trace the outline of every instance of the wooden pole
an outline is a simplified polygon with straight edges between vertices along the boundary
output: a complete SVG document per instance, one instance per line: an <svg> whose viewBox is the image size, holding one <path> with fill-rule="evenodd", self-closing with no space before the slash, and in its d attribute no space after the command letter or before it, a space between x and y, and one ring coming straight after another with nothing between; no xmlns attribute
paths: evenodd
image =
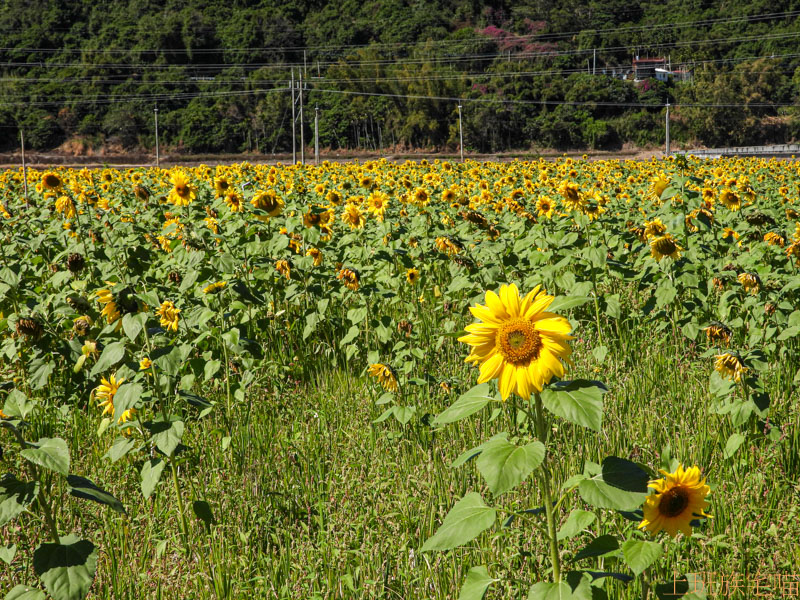
<svg viewBox="0 0 800 600"><path fill-rule="evenodd" d="M24 135L23 130L24 129L20 128L21 154L23 173L24 195L26 205L28 202L28 193L27 174L27 170L25 158L25 154Z"/></svg>

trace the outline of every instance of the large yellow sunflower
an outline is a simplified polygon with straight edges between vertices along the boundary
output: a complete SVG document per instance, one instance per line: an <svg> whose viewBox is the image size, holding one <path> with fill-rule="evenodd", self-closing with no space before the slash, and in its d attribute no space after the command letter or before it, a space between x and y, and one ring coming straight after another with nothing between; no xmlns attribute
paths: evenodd
<svg viewBox="0 0 800 600"><path fill-rule="evenodd" d="M196 197L196 193L194 188L190 183L189 179L185 172L181 171L174 171L171 175L170 179L174 188L170 191L168 200L177 206L188 206Z"/></svg>
<svg viewBox="0 0 800 600"><path fill-rule="evenodd" d="M480 364L479 384L497 377L501 394L504 401L513 391L526 400L534 392L539 392L554 376L563 378L565 371L560 359L568 361L572 350L566 341L572 339L570 323L564 317L545 311L554 299L538 286L522 299L516 286L512 284L501 286L499 295L490 290L485 294L486 304L469 307L472 314L483 322L470 324L465 329L469 333L458 340L472 346L472 351L465 361Z"/></svg>
<svg viewBox="0 0 800 600"><path fill-rule="evenodd" d="M665 478L654 481L648 486L656 491L647 497L643 508L644 518L638 528L648 530L653 536L664 529L673 539L680 530L687 536L691 535L691 521L703 517L710 517L704 510L710 506L705 499L711 488L705 484L705 478L701 478L700 469L696 466L685 470L680 464L674 474L661 470Z"/></svg>

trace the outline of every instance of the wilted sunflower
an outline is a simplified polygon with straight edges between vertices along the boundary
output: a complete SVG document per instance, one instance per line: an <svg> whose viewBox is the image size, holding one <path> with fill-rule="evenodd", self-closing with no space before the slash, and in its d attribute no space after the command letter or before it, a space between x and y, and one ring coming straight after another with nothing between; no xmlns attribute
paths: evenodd
<svg viewBox="0 0 800 600"><path fill-rule="evenodd" d="M419 279L420 275L419 271L415 268L409 268L406 273L406 278L409 284L415 285Z"/></svg>
<svg viewBox="0 0 800 600"><path fill-rule="evenodd" d="M753 273L746 273L746 272L738 275L737 279L746 292L756 295L759 291L761 282L759 276Z"/></svg>
<svg viewBox="0 0 800 600"><path fill-rule="evenodd" d="M764 235L763 240L769 245L775 246L784 247L785 243L785 239L780 235L774 232L769 232Z"/></svg>
<svg viewBox="0 0 800 600"><path fill-rule="evenodd" d="M76 215L76 209L72 199L68 196L65 195L58 198L55 203L55 208L58 213L62 214L65 219L73 219Z"/></svg>
<svg viewBox="0 0 800 600"><path fill-rule="evenodd" d="M377 378L379 382L387 391L396 392L399 387L397 379L392 368L381 363L371 364L368 371L370 376Z"/></svg>
<svg viewBox="0 0 800 600"><path fill-rule="evenodd" d="M458 254L463 248L459 242L449 237L442 236L435 239L435 247L441 252L450 256Z"/></svg>
<svg viewBox="0 0 800 600"><path fill-rule="evenodd" d="M207 286L203 290L203 294L215 294L220 292L226 287L227 283L226 281L218 281Z"/></svg>
<svg viewBox="0 0 800 600"><path fill-rule="evenodd" d="M96 292L97 301L103 305L101 316L105 317L108 324L113 323L121 317L120 311L119 311L112 291L107 287ZM106 283L112 286L116 284L107 281Z"/></svg>
<svg viewBox="0 0 800 600"><path fill-rule="evenodd" d="M168 198L170 202L177 206L188 206L196 197L196 193L194 187L190 185L189 179L185 172L178 170L171 174L170 178L173 188L170 192Z"/></svg>
<svg viewBox="0 0 800 600"><path fill-rule="evenodd" d="M795 258L799 266L800 264L800 242L793 242L790 246L786 247L785 252L789 260Z"/></svg>
<svg viewBox="0 0 800 600"><path fill-rule="evenodd" d="M736 382L740 381L743 374L747 371L747 367L742 362L738 355L727 353L726 353L715 356L715 370L721 375Z"/></svg>
<svg viewBox="0 0 800 600"><path fill-rule="evenodd" d="M721 323L712 323L704 329L709 342L715 344L723 344L727 345L730 341L732 336L732 332L730 328Z"/></svg>
<svg viewBox="0 0 800 600"><path fill-rule="evenodd" d="M283 275L286 279L290 279L291 273L291 267L290 262L284 259L276 260L275 267L279 274Z"/></svg>
<svg viewBox="0 0 800 600"><path fill-rule="evenodd" d="M318 266L322 263L323 259L323 254L319 249L315 247L310 247L306 252L306 256L312 257L314 266Z"/></svg>
<svg viewBox="0 0 800 600"><path fill-rule="evenodd" d="M664 470L660 471L665 477L648 484L656 492L648 496L643 507L644 517L638 528L645 529L653 535L665 530L673 539L680 530L686 537L691 535L691 522L696 519L711 516L704 511L710 506L706 499L711 489L705 482L705 478L701 478L700 470L697 466L684 470L682 463L673 474Z"/></svg>
<svg viewBox="0 0 800 600"><path fill-rule="evenodd" d="M337 274L337 279L341 280L345 286L353 291L358 291L360 283L360 278L357 271L347 268L340 268Z"/></svg>
<svg viewBox="0 0 800 600"><path fill-rule="evenodd" d="M176 332L178 328L180 309L176 308L172 301L165 300L156 311L156 313L160 318L160 323L163 328L170 331Z"/></svg>
<svg viewBox="0 0 800 600"><path fill-rule="evenodd" d="M501 286L499 295L490 290L485 294L486 304L469 307L472 314L483 322L466 326L467 335L458 339L473 347L465 361L480 365L478 384L497 378L501 394L504 400L514 391L525 400L534 392L539 392L554 377L563 377L565 372L561 359L568 361L572 350L567 341L572 339L570 322L563 317L545 311L555 298L537 287L521 299L515 284Z"/></svg>
<svg viewBox="0 0 800 600"><path fill-rule="evenodd" d="M652 257L658 262L663 258L668 257L674 260L680 257L682 249L678 244L671 234L666 234L662 236L654 238L650 243L651 253Z"/></svg>

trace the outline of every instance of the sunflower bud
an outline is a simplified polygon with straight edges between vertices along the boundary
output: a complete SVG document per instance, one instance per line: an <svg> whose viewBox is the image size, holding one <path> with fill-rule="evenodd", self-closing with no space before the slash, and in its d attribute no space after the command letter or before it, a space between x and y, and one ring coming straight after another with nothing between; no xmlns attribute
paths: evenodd
<svg viewBox="0 0 800 600"><path fill-rule="evenodd" d="M177 271L171 271L168 275L168 280L173 283L177 285L180 285L182 281L182 275Z"/></svg>

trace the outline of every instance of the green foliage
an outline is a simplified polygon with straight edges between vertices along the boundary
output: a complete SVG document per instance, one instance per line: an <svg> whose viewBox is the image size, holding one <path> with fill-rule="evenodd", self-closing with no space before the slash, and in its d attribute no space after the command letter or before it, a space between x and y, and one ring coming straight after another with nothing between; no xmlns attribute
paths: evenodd
<svg viewBox="0 0 800 600"><path fill-rule="evenodd" d="M265 153L290 150L289 66L306 78L305 141L311 145L314 107L320 108L320 143L323 148L433 147L455 149L458 143L455 101L417 98L423 96L462 98L466 147L485 152L533 147L619 149L626 141L642 146L664 143L664 104L792 103L800 91L792 43L793 19L777 17L746 22L727 18L793 10L788 2L761 6L743 3L717 8L676 3L627 6L617 0L590 3L479 3L462 0L437 0L418 7L394 0L283 4L272 1L260 4L188 1L159 4L129 0L108 8L85 0L62 5L17 2L7 2L0 31L7 49L1 76L9 80L0 94L0 148L15 149L18 127L24 130L29 149L44 150L68 141L90 147L101 144L151 150L154 144L153 106L159 105L161 146L190 153L257 151ZM740 108L689 106L674 111L672 139L718 145L784 141L798 137L797 111L752 107ZM673 66L687 66L694 71L694 82L624 81L603 72L630 69L631 54L619 50L633 45L641 56L659 56L666 47ZM704 25L665 27L669 24L705 21ZM330 92L378 93L384 98Z"/></svg>

